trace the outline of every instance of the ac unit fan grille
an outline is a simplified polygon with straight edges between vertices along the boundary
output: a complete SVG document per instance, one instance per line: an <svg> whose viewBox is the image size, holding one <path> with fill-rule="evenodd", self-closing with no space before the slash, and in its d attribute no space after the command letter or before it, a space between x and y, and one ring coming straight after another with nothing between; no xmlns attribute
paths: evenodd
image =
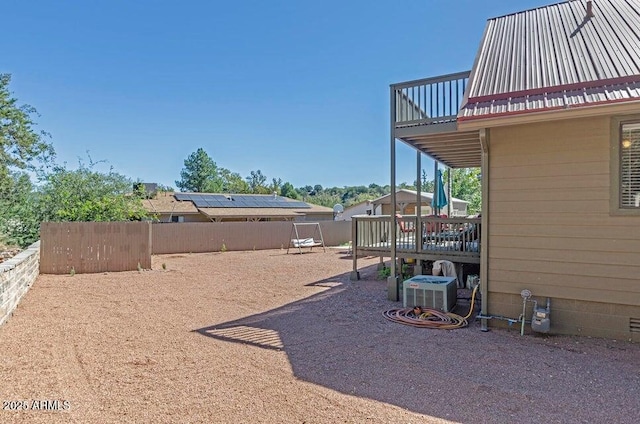
<svg viewBox="0 0 640 424"><path fill-rule="evenodd" d="M455 307L457 295L457 286L455 278L449 277L417 276L403 282L403 302L405 308L410 307L419 306L434 309L438 309L447 312L451 311Z"/></svg>

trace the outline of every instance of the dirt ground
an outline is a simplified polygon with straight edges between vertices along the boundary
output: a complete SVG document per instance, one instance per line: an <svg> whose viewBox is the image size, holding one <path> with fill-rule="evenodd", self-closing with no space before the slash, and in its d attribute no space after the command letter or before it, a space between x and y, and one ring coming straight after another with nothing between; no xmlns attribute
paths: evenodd
<svg viewBox="0 0 640 424"><path fill-rule="evenodd" d="M362 281L350 282L351 258L339 250L288 255L280 250L154 256L153 271L54 276L40 276L8 322L0 328L0 398L3 402L0 422L47 423L358 423L363 422L446 423L637 423L640 419L640 345L619 341L529 334L521 337L518 329L481 332L477 323L452 331L413 328L384 320L382 310L402 305L386 300L386 282L376 280L377 257L360 260Z"/></svg>

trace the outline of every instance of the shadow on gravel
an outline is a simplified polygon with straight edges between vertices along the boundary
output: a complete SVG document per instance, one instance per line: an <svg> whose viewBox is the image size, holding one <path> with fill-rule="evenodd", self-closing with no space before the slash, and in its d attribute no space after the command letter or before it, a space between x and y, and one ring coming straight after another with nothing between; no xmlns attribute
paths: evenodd
<svg viewBox="0 0 640 424"><path fill-rule="evenodd" d="M418 329L389 322L382 317L382 311L401 305L386 300L385 282L375 280L376 265L361 270L362 281L350 282L348 273L314 282L314 286L328 287L326 291L276 309L222 324L194 330L206 337L286 352L296 378L347 394L376 400L430 416L463 423L567 423L598 422L636 423L640 393L640 346L624 342L554 336L519 335L519 331L497 330L481 333L477 322L466 328L455 330Z"/></svg>

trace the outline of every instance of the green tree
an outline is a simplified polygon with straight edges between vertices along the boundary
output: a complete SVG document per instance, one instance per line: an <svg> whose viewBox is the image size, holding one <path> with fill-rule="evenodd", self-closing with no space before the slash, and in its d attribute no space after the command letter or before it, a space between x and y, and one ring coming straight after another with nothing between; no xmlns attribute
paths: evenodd
<svg viewBox="0 0 640 424"><path fill-rule="evenodd" d="M281 194L282 180L281 178L272 178L272 183L269 188L271 193L276 192L274 193Z"/></svg>
<svg viewBox="0 0 640 424"><path fill-rule="evenodd" d="M397 189L403 189L412 190L416 190L415 181L413 185L411 185L405 182L403 182L397 185Z"/></svg>
<svg viewBox="0 0 640 424"><path fill-rule="evenodd" d="M181 180L175 182L177 186L181 191L201 192L222 192L224 181L219 175L217 165L204 149L198 147L197 151L190 154L184 162L184 167L181 172Z"/></svg>
<svg viewBox="0 0 640 424"><path fill-rule="evenodd" d="M433 193L435 189L435 186L433 178L429 179L426 172L423 168L422 172L421 183L422 184L421 191L424 192ZM415 181L413 185L416 185Z"/></svg>
<svg viewBox="0 0 640 424"><path fill-rule="evenodd" d="M225 168L220 168L219 173L222 180L222 193L229 193L240 194L249 192L249 185L242 177L239 173L232 172Z"/></svg>
<svg viewBox="0 0 640 424"><path fill-rule="evenodd" d="M8 88L11 78L10 74L0 74L0 187L5 184L10 184L11 172L16 170L35 169L35 162L39 160L46 164L55 154L52 145L45 140L50 136L45 132L34 130L35 123L31 117L38 114L36 109L28 105L18 105L17 99L13 98Z"/></svg>
<svg viewBox="0 0 640 424"><path fill-rule="evenodd" d="M478 214L481 210L481 187L480 168L460 168L460 169L446 170L443 176L444 181L447 181L448 173L451 172L451 194L452 196L469 202L467 213L470 214Z"/></svg>
<svg viewBox="0 0 640 424"><path fill-rule="evenodd" d="M298 192L297 192L292 184L288 182L285 182L281 187L281 195L292 199L299 199Z"/></svg>
<svg viewBox="0 0 640 424"><path fill-rule="evenodd" d="M132 193L133 183L129 178L115 172L111 169L106 173L93 170L95 163L91 162L88 167L81 162L77 170L69 170L62 166L57 166L46 176L43 186L39 189L38 200L43 220L58 221L115 221L138 220L148 216L139 197Z"/></svg>
<svg viewBox="0 0 640 424"><path fill-rule="evenodd" d="M0 194L0 242L10 245L16 245L22 247L27 246L38 239L40 219L41 214L39 210L36 193L34 193L33 186L29 177L26 173L20 172L11 172L6 179Z"/></svg>
<svg viewBox="0 0 640 424"><path fill-rule="evenodd" d="M256 194L269 194L269 188L265 184L268 177L264 176L260 170L256 171L251 171L249 176L246 178L247 184L248 182L250 192Z"/></svg>
<svg viewBox="0 0 640 424"><path fill-rule="evenodd" d="M55 155L53 147L47 140L49 136L45 131L36 131L33 116L37 116L36 109L28 105L19 105L17 99L13 97L9 90L11 78L10 74L0 74L0 242L24 247L37 239L39 230L39 216L32 185L29 175L21 171L25 170L42 172L44 167Z"/></svg>

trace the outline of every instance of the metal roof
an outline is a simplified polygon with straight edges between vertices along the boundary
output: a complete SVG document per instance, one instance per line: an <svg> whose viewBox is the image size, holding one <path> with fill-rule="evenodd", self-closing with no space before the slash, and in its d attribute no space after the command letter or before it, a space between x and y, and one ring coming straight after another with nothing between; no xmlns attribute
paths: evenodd
<svg viewBox="0 0 640 424"><path fill-rule="evenodd" d="M636 100L640 100L640 0L595 0L591 2L593 15L587 16L588 0L572 0L492 19L488 21L470 78L466 102L458 116L459 121L495 116Z"/></svg>

